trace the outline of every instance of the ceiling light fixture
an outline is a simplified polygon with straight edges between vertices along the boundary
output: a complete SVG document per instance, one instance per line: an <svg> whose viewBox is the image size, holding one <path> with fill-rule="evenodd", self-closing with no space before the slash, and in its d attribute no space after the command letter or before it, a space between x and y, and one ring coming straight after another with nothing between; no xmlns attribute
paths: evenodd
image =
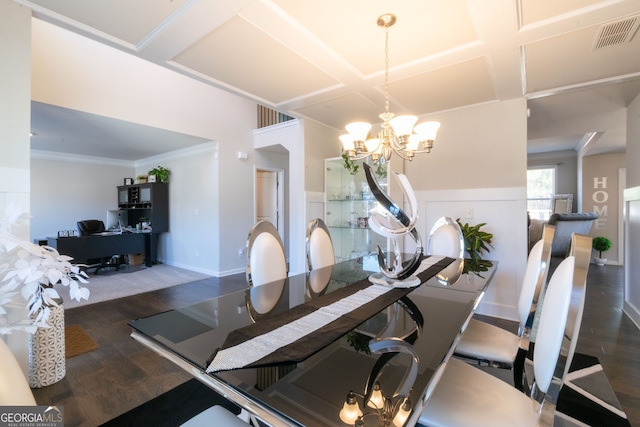
<svg viewBox="0 0 640 427"><path fill-rule="evenodd" d="M377 338L369 342L369 348L372 353L382 354L381 358L377 361L367 383L367 388L363 394L352 391L348 393L343 407L339 413L341 421L351 426L360 427L365 427L365 417L372 415L378 417L374 424L386 427L403 427L412 411L412 406L409 396L417 375L419 359L417 354L410 343L400 338L388 337L386 338ZM380 386L379 379L385 366L401 354L408 355L410 362L408 367L393 394L385 396ZM358 398L362 399L365 408L365 412L359 407Z"/></svg>
<svg viewBox="0 0 640 427"><path fill-rule="evenodd" d="M439 122L429 121L416 125L417 117L408 115L395 117L389 110L388 70L389 64L388 29L396 23L396 16L392 14L384 14L377 18L377 25L385 29L385 81L384 85L385 99L385 112L379 116L382 120L381 129L378 133L377 138L371 138L369 132L372 126L369 122L354 122L347 125L346 129L348 133L340 136L344 151L351 160L363 159L369 156L377 163L382 160L389 161L393 153L406 160L412 160L416 153L429 153L433 147L436 135L440 126Z"/></svg>

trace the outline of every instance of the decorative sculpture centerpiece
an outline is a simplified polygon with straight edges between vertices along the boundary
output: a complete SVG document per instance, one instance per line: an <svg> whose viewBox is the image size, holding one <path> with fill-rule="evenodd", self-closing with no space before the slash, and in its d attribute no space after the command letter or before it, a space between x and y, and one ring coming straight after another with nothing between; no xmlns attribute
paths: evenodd
<svg viewBox="0 0 640 427"><path fill-rule="evenodd" d="M393 250L394 258L388 262L382 249L378 246L378 262L380 269L380 273L375 273L369 276L369 280L373 283L404 287L416 286L420 284L419 278L413 275L420 265L423 249L421 237L415 227L417 219L417 202L415 194L406 176L395 171L394 174L409 204L410 215L406 214L380 187L369 164L363 164L367 182L375 198L384 209L386 213L372 213L369 222L369 228L381 236L391 239ZM412 238L416 245L415 252L411 259L403 262L400 246L400 238L407 236Z"/></svg>

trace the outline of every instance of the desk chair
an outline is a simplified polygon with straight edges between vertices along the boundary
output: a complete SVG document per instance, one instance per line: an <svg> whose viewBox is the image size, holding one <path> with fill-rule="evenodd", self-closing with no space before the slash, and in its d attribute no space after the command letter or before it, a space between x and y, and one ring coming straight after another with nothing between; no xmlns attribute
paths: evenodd
<svg viewBox="0 0 640 427"><path fill-rule="evenodd" d="M28 383L19 364L14 355L1 337L0 339L0 406L35 406L36 402Z"/></svg>
<svg viewBox="0 0 640 427"><path fill-rule="evenodd" d="M523 374L525 358L529 347L529 335L541 291L546 283L549 268L551 249L555 231L555 226L545 225L541 239L534 246L529 254L526 266L517 308L519 319L519 328L516 335L500 327L475 319L470 321L455 350L455 356L463 359L468 362L480 365L513 370L513 381L516 388L523 391Z"/></svg>
<svg viewBox="0 0 640 427"><path fill-rule="evenodd" d="M103 221L99 220L92 219L88 220L77 221L78 232L80 236L89 236L98 234L106 231ZM109 267L114 267L119 271L120 264L119 260L121 255L114 255L110 257L104 257L97 259L92 259L88 261L88 264L96 267L94 274L98 274L98 270Z"/></svg>
<svg viewBox="0 0 640 427"><path fill-rule="evenodd" d="M453 258L463 258L465 249L464 238L460 227L458 223L449 217L441 217L435 223L430 232L427 245L427 255L436 255L447 256Z"/></svg>
<svg viewBox="0 0 640 427"><path fill-rule="evenodd" d="M432 427L445 426L502 427L552 425L557 397L565 377L564 372L554 379L554 373L559 361L573 291L576 262L574 256L569 256L558 266L551 279L547 288L545 302L541 309L537 339L534 350L533 365L535 381L530 395L525 394L496 377L457 359L453 358L442 368L434 374L439 380L434 387L427 391L427 402L418 422L419 425ZM572 354L565 362L570 365Z"/></svg>

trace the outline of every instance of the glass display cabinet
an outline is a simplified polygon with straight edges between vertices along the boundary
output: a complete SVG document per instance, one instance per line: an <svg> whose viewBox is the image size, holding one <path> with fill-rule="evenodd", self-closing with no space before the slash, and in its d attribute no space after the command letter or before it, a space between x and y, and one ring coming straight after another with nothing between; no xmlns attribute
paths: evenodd
<svg viewBox="0 0 640 427"><path fill-rule="evenodd" d="M325 159L325 221L330 231L337 262L358 258L375 252L378 245L385 250L387 246L387 239L370 230L368 226L368 220L373 210L378 208L378 204L368 186L362 165L365 160L350 162L352 168L345 167L345 160L341 157ZM387 186L387 165L374 165L370 162L380 185L384 190Z"/></svg>

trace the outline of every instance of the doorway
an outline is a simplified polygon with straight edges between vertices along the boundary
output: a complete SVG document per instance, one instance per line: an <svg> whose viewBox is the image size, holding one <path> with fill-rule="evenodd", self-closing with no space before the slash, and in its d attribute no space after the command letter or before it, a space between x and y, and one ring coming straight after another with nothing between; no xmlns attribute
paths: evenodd
<svg viewBox="0 0 640 427"><path fill-rule="evenodd" d="M255 191L254 206L256 222L263 220L271 222L277 229L280 235L284 237L284 170L280 169L273 169L257 168L255 175Z"/></svg>

